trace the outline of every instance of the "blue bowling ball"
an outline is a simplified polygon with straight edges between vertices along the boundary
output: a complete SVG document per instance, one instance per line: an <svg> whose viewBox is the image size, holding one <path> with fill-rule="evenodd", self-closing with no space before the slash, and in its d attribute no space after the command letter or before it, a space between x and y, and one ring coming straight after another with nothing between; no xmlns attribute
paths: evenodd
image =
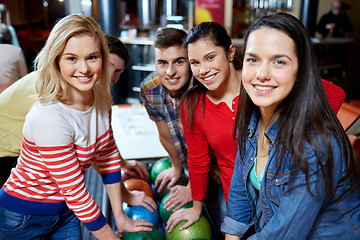
<svg viewBox="0 0 360 240"><path fill-rule="evenodd" d="M138 220L142 219L146 220L151 223L152 223L155 228L158 226L159 222L159 217L157 209L153 209L155 210L152 212L142 206L131 206L124 202L123 204L123 208L124 212L130 219L134 220Z"/></svg>

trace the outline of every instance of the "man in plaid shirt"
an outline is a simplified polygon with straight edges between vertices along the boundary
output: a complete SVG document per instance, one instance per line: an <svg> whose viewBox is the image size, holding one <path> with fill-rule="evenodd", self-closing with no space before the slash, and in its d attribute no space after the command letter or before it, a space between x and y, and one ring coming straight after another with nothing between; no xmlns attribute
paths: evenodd
<svg viewBox="0 0 360 240"><path fill-rule="evenodd" d="M190 185L186 186L174 185L180 178L183 168L186 167L187 160L186 151L186 143L182 128L181 122L178 118L179 103L181 98L191 85L191 71L187 56L186 50L182 45L186 37L186 33L181 30L173 28L163 28L156 32L154 43L156 72L152 73L144 79L140 85L140 97L147 110L149 116L156 124L161 142L168 154L172 164L172 167L161 172L157 177L155 183L155 187L159 192L167 185L171 193L165 204L165 209L172 209L176 206L175 211L192 200L191 198Z"/></svg>

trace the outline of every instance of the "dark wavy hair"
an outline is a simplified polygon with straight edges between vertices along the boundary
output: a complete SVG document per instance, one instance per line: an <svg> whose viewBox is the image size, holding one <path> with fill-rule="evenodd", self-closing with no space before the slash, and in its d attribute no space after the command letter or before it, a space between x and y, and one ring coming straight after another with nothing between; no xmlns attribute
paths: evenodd
<svg viewBox="0 0 360 240"><path fill-rule="evenodd" d="M229 51L232 41L225 28L219 24L215 22L202 22L191 29L186 38L183 46L187 49L188 45L202 39L209 40L216 46L222 47L226 53ZM193 87L184 95L182 103L183 105L184 103L187 110L187 121L190 127L192 123L196 107L202 95L202 108L204 111L205 97L206 87L198 81L193 81ZM242 68L242 64L239 57L236 54L233 63L236 70L240 70ZM202 115L204 114L202 110Z"/></svg>
<svg viewBox="0 0 360 240"><path fill-rule="evenodd" d="M118 38L114 36L107 34L105 34L105 38L109 49L109 52L115 54L124 60L124 68L126 68L130 60L130 56L127 48L123 42Z"/></svg>
<svg viewBox="0 0 360 240"><path fill-rule="evenodd" d="M289 36L295 43L299 66L298 67L297 80L291 92L278 106L277 111L279 114L279 127L276 140L277 152L277 170L282 165L286 155L291 154L291 172L301 171L305 173L306 177L306 183L309 190L308 175L308 163L306 153L306 144L309 144L317 157L317 163L320 169L319 176L325 180L325 191L329 196L333 196L333 182L332 178L333 170L333 163L338 160L334 158L330 139L334 136L343 150L344 159L347 167L345 171L346 178L351 180L356 186L359 182L359 176L360 172L359 164L355 159L355 154L347 136L330 106L323 87L316 57L308 31L300 21L292 15L284 13L280 13L261 17L248 29L244 42L244 53L245 53L249 36L252 32L265 27L279 30ZM253 112L259 109L253 103L241 83L239 104L235 124L235 129L234 136L238 135L238 142L241 160L243 161L247 134L250 118Z"/></svg>

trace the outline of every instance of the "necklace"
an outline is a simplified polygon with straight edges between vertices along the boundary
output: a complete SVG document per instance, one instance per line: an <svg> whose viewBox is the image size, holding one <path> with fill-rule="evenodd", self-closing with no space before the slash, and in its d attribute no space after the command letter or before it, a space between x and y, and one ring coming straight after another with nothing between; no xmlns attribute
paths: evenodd
<svg viewBox="0 0 360 240"><path fill-rule="evenodd" d="M257 158L263 158L269 155L268 151L269 145L268 147L268 142L264 142L266 141L265 130L265 128L263 128L262 122L261 118L259 121L258 138L257 152L256 153Z"/></svg>

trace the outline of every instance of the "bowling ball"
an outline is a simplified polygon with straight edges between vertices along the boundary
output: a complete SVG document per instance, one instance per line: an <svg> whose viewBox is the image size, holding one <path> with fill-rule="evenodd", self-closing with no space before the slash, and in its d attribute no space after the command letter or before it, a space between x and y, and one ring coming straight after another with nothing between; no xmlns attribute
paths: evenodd
<svg viewBox="0 0 360 240"><path fill-rule="evenodd" d="M159 201L161 201L166 194L170 193L170 189L167 188L167 186L169 182L168 181L159 193L157 190L157 188L155 188L155 198ZM188 183L188 178L183 174L182 173L179 179L174 185L179 185L186 186Z"/></svg>
<svg viewBox="0 0 360 240"><path fill-rule="evenodd" d="M138 175L138 172L131 170L135 175L134 176L128 175L122 168L121 173L121 177L122 181L124 181L130 179L136 178L137 179L141 179L145 181L150 184L150 175L147 173L148 174L143 177L140 177L139 173Z"/></svg>
<svg viewBox="0 0 360 240"><path fill-rule="evenodd" d="M158 229L154 227L152 227L152 231L147 231L132 233L128 232L124 232L120 239L123 240L163 240L163 236L162 235Z"/></svg>
<svg viewBox="0 0 360 240"><path fill-rule="evenodd" d="M171 162L169 158L162 158L158 160L154 163L154 164L151 170L151 181L154 183L159 173L166 169L170 168L172 166Z"/></svg>
<svg viewBox="0 0 360 240"><path fill-rule="evenodd" d="M177 208L175 207L170 211L167 210L163 207L165 206L164 202L169 198L170 194L171 193L169 193L165 195L160 204L159 208L159 212L161 220L165 223L167 222L170 217L171 213L172 213L174 208ZM193 202L192 201L179 208L182 209L187 208L191 208L193 206Z"/></svg>
<svg viewBox="0 0 360 240"><path fill-rule="evenodd" d="M138 179L132 178L134 179L130 179L123 181L124 185L128 191L136 190L145 192L145 194L151 198L153 198L154 197L152 189L148 183L143 180L139 179Z"/></svg>
<svg viewBox="0 0 360 240"><path fill-rule="evenodd" d="M211 238L211 228L209 223L207 219L203 216L202 215L198 221L194 223L186 229L185 229L181 231L178 229L187 222L186 221L182 221L175 226L173 230L169 233L168 231L165 231L165 234L166 240L193 239L197 239L210 240Z"/></svg>
<svg viewBox="0 0 360 240"><path fill-rule="evenodd" d="M138 220L142 219L146 220L151 223L152 223L154 227L157 227L159 223L159 217L158 212L156 209L152 212L142 206L131 206L124 202L123 203L123 210L126 215L131 219L134 220Z"/></svg>

